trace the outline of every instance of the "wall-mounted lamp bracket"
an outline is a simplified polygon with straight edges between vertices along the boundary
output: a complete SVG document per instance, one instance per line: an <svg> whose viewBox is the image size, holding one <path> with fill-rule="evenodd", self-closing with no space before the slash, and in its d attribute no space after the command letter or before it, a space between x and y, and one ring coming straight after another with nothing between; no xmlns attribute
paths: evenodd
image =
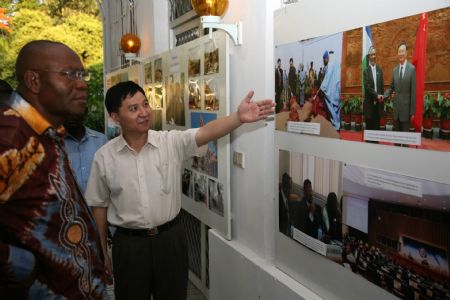
<svg viewBox="0 0 450 300"><path fill-rule="evenodd" d="M141 63L145 60L144 59L137 57L138 56L134 53L124 53L124 54L126 61L130 62L131 63L132 61L136 61L140 63Z"/></svg>
<svg viewBox="0 0 450 300"><path fill-rule="evenodd" d="M235 45L243 45L242 32L242 22L240 21L234 24L224 24L220 23L221 18L217 16L202 16L200 19L203 28L209 28L209 35L212 39L212 29L220 29L226 32L230 37L233 41Z"/></svg>

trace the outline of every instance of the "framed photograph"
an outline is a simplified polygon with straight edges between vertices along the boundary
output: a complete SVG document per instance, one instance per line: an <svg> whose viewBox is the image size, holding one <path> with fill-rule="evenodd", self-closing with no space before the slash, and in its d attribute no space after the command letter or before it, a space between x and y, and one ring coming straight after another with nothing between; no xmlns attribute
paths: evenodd
<svg viewBox="0 0 450 300"><path fill-rule="evenodd" d="M224 215L224 201L223 196L224 188L222 184L212 179L208 179L208 206L210 210L214 212L223 217Z"/></svg>
<svg viewBox="0 0 450 300"><path fill-rule="evenodd" d="M185 167L182 177L182 193L186 196L192 199L193 197L194 178L193 173L190 169L186 169Z"/></svg>
<svg viewBox="0 0 450 300"><path fill-rule="evenodd" d="M218 177L218 148L217 141L213 141L208 143L208 147L206 155L202 157L194 157L193 159L192 168L195 170L216 178ZM210 113L203 113L191 112L191 128L196 128L201 127L205 125L209 122L213 120L217 119L217 115Z"/></svg>
<svg viewBox="0 0 450 300"><path fill-rule="evenodd" d="M144 64L144 84L149 84L153 83L152 77L153 75L152 63L151 61Z"/></svg>
<svg viewBox="0 0 450 300"><path fill-rule="evenodd" d="M450 232L448 225L450 201L450 185L421 179L390 172L358 166L305 154L280 150L279 157L279 232L317 253L342 266L350 271L400 297L410 293L420 298L428 296L426 289L420 288L426 281L438 287L432 291L437 298L448 293L445 283L450 279L448 254L450 249L446 238Z"/></svg>
<svg viewBox="0 0 450 300"><path fill-rule="evenodd" d="M210 74L219 73L219 64L220 66L219 57L219 50L215 45L213 41L210 42L206 44L205 43L204 54L204 73L205 75Z"/></svg>
<svg viewBox="0 0 450 300"><path fill-rule="evenodd" d="M155 83L161 83L164 77L162 63L162 58L159 58L154 61L154 79Z"/></svg>
<svg viewBox="0 0 450 300"><path fill-rule="evenodd" d="M186 123L184 99L185 73L178 73L168 76L168 80L166 83L166 95L167 99L166 116L166 120L167 124L181 126L185 126Z"/></svg>
<svg viewBox="0 0 450 300"><path fill-rule="evenodd" d="M196 47L188 50L188 57L189 55L188 62L188 74L189 78L199 76L201 73L201 50L200 45Z"/></svg>
<svg viewBox="0 0 450 300"><path fill-rule="evenodd" d="M189 109L194 110L201 110L202 108L201 104L201 100L200 83L198 79L189 79L189 85L188 89L189 97Z"/></svg>
<svg viewBox="0 0 450 300"><path fill-rule="evenodd" d="M205 204L206 206L207 188L207 180L206 176L198 173L194 173L194 200L197 202L201 202Z"/></svg>
<svg viewBox="0 0 450 300"><path fill-rule="evenodd" d="M275 78L276 130L300 134L310 134L324 137L386 145L442 151L450 151L450 114L446 103L450 103L450 75L448 62L450 58L450 41L444 38L447 34L443 25L450 23L450 8L437 9L380 23L366 25L346 31L298 40L275 46Z"/></svg>
<svg viewBox="0 0 450 300"><path fill-rule="evenodd" d="M205 80L204 85L205 110L214 111L218 111L219 109L219 92L218 83L216 82L216 78L210 78Z"/></svg>

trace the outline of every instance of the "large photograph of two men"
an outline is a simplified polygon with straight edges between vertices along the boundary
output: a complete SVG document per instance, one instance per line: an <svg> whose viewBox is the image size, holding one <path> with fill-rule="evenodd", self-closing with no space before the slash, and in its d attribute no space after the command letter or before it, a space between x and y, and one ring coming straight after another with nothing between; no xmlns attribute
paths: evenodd
<svg viewBox="0 0 450 300"><path fill-rule="evenodd" d="M323 137L442 151L450 151L450 41L449 37L450 7L376 24L372 24L346 31L276 46L275 51L275 72L276 129L296 133L312 133L302 131L302 127L291 127L292 124L308 124L320 129L313 133Z"/></svg>

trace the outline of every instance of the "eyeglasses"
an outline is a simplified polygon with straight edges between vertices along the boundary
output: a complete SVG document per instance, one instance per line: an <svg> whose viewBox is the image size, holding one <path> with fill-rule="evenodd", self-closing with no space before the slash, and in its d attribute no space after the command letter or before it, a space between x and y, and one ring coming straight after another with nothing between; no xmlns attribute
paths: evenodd
<svg viewBox="0 0 450 300"><path fill-rule="evenodd" d="M69 80L82 80L86 82L88 82L89 81L91 76L90 72L84 71L63 71L43 70L35 70L38 71L51 73L55 73L62 74L66 75Z"/></svg>

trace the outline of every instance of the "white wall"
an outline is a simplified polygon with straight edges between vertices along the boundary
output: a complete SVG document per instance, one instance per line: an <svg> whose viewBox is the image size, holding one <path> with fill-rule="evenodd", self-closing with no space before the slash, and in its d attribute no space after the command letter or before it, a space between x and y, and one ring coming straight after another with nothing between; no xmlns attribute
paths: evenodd
<svg viewBox="0 0 450 300"><path fill-rule="evenodd" d="M242 126L231 135L231 150L243 152L245 156L245 170L231 166L232 241L226 241L212 231L210 235L209 251L210 263L210 299L293 299L344 298L353 287L351 282L353 278L360 296L364 294L365 289L385 298L391 296L336 264L331 263L303 248L301 258L297 260L298 246L292 240L280 238L275 232L277 207L275 200L277 191L275 181L277 163L274 162L275 152L274 121ZM233 23L239 20L243 22L243 34L244 42L242 46L234 46L231 41L230 74L230 87L231 110L235 110L241 100L250 89L254 90L256 99L274 97L274 65L273 61L274 43L274 10L280 7L280 0L230 0L229 8L224 18L224 22ZM139 7L137 14L138 32L144 44L140 56L147 57L169 49L169 36L167 0L136 0ZM320 27L320 17L324 13L323 1L329 3L328 9L335 15L345 15L348 5L362 0L320 1L312 0L301 0L299 4L305 12L318 15L313 27ZM105 67L109 71L117 66L117 58L113 57L116 45L109 45L105 35ZM283 244L288 261L278 261L278 266L289 272L292 277L288 276L275 267L275 242ZM325 281L317 280L311 281L310 277L301 275L311 271L305 268L319 268L315 275L330 273ZM299 148L299 152L313 154L315 150L310 147ZM339 149L332 141L328 141L325 149ZM337 296L333 294L328 285L339 287ZM339 284L342 274L349 277L344 284ZM112 24L108 24L105 34L115 30ZM387 12L393 10L396 2L391 2ZM363 154L355 157L360 160L364 166ZM322 153L320 157L331 158L330 154ZM411 0L411 5L417 4L417 0ZM294 269L290 268L289 262L293 263ZM111 1L102 1L111 5ZM306 146L310 139L305 139Z"/></svg>

